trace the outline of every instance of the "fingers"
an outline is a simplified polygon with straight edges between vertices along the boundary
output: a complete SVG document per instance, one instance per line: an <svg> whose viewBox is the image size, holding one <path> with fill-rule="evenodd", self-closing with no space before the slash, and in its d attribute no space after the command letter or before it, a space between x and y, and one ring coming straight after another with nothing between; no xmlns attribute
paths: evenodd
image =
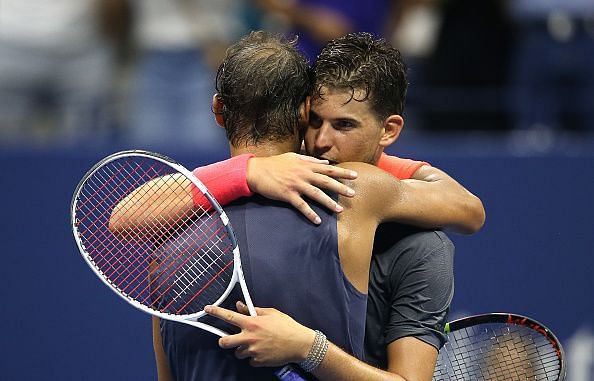
<svg viewBox="0 0 594 381"><path fill-rule="evenodd" d="M289 203L300 212L309 220L313 223L317 225L321 223L321 218L317 214L301 196L300 194L296 194L288 198ZM336 203L330 199L331 201L330 206L325 206L332 210L334 210ZM323 203L322 200L317 200L318 202ZM327 202L323 205L328 205L328 200ZM323 195L321 198L324 199Z"/></svg>
<svg viewBox="0 0 594 381"><path fill-rule="evenodd" d="M355 191L351 188L337 180L326 175L316 174L311 180L311 185L321 189L324 189L338 194L343 196L350 197L355 196Z"/></svg>
<svg viewBox="0 0 594 381"><path fill-rule="evenodd" d="M311 169L315 172L326 175L331 177L345 179L356 179L358 175L356 171L339 167L332 165L330 165L328 160L315 158L310 156L297 154L290 154L297 156L301 160L311 163L316 164L320 164Z"/></svg>
<svg viewBox="0 0 594 381"><path fill-rule="evenodd" d="M332 165L328 165L323 164L315 166L315 172L328 176L335 178L348 179L352 180L356 179L358 175L356 171L339 167Z"/></svg>
<svg viewBox="0 0 594 381"><path fill-rule="evenodd" d="M246 344L246 340L244 336L242 333L238 333L238 334L226 336L221 338L219 338L218 343L220 348L227 349L237 348L239 349L244 345Z"/></svg>
<svg viewBox="0 0 594 381"><path fill-rule="evenodd" d="M329 161L327 160L319 159L312 156L297 154L295 155L301 160L313 163L320 164L329 164Z"/></svg>
<svg viewBox="0 0 594 381"><path fill-rule="evenodd" d="M237 301L236 304L236 308L239 313L250 316L250 314L249 309L247 305L241 301ZM260 315L263 309L258 307L255 307L256 313L258 315Z"/></svg>
<svg viewBox="0 0 594 381"><path fill-rule="evenodd" d="M351 189L338 181L325 176L319 175L317 179L312 179L312 184L303 182L293 195L288 196L288 200L292 206L302 213L308 219L315 224L320 224L321 220L317 213L311 207L307 201L302 197L304 196L330 210L336 212L341 212L344 208L341 206L320 188L326 189L332 192L349 197L353 196L355 192Z"/></svg>
<svg viewBox="0 0 594 381"><path fill-rule="evenodd" d="M210 315L220 319L226 322L241 328L243 324L246 320L245 319L249 317L239 313L217 306L211 305L207 305L204 309L205 312Z"/></svg>
<svg viewBox="0 0 594 381"><path fill-rule="evenodd" d="M235 353L236 358L241 359L243 359L251 357L252 353L249 350L247 346L246 346L241 345L236 348Z"/></svg>
<svg viewBox="0 0 594 381"><path fill-rule="evenodd" d="M235 357L239 359L245 359L249 358L249 362L251 366L256 367L260 367L267 366L268 362L258 359L257 353L253 352L249 347L243 346L238 346L235 351Z"/></svg>
<svg viewBox="0 0 594 381"><path fill-rule="evenodd" d="M326 208L332 211L336 212L340 212L344 209L335 200L323 191L316 186L307 184L301 192L301 196L305 196L309 199L316 202ZM303 202L307 204L305 200Z"/></svg>

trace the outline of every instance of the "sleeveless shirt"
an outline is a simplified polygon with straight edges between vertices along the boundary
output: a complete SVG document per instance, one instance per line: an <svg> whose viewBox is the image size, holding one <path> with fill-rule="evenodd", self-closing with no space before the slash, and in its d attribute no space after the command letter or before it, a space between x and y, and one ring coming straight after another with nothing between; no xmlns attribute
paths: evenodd
<svg viewBox="0 0 594 381"><path fill-rule="evenodd" d="M277 308L305 326L323 331L330 341L359 358L363 358L363 347L367 298L349 282L342 270L339 257L336 215L314 205L313 207L322 219L322 225L315 226L290 206L255 196L247 199L242 199L225 207L239 243L242 265L249 292L256 306ZM172 372L176 380L275 380L271 368L255 368L250 366L247 360L236 360L233 350L225 350L218 347L218 336L184 324L161 320L161 331L164 349ZM200 320L229 332L237 332L236 328L207 316ZM234 310L235 301L243 299L238 285L222 306Z"/></svg>

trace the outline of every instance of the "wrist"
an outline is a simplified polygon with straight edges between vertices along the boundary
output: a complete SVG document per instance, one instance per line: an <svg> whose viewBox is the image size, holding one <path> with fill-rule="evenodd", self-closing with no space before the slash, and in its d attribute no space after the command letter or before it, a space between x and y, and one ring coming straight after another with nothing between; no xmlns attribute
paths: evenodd
<svg viewBox="0 0 594 381"><path fill-rule="evenodd" d="M329 347L329 343L325 335L320 331L316 330L313 342L304 360L299 362L298 364L301 368L307 372L311 372L317 368L321 364L324 359Z"/></svg>
<svg viewBox="0 0 594 381"><path fill-rule="evenodd" d="M247 159L246 164L246 181L247 187L251 193L258 193L256 188L257 188L257 174L259 162L260 158L252 156Z"/></svg>
<svg viewBox="0 0 594 381"><path fill-rule="evenodd" d="M300 363L306 360L308 355L310 352L315 340L316 336L316 331L315 330L304 327L305 331L303 335L303 340L301 340L301 344L299 348L298 356L295 358L293 362Z"/></svg>
<svg viewBox="0 0 594 381"><path fill-rule="evenodd" d="M234 168L230 168L230 171L241 173L239 177L243 180L237 182L237 189L238 195L243 196L252 196L254 193L250 187L248 178L249 170L249 164L255 156L254 154L242 154L232 158L234 166Z"/></svg>

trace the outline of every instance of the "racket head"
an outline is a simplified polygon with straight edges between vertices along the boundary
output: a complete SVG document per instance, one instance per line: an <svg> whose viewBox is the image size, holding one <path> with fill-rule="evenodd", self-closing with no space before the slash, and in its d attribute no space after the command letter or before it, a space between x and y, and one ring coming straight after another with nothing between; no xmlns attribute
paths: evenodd
<svg viewBox="0 0 594 381"><path fill-rule="evenodd" d="M76 187L71 204L71 225L79 251L93 272L113 291L127 302L142 311L162 318L178 321L195 321L206 313L202 310L206 304L218 305L227 297L241 274L239 250L234 232L224 211L207 189L190 171L166 156L146 151L131 150L116 153L104 158L89 170ZM142 187L155 192L158 186L172 186L180 200L193 200L197 191L207 200L206 207L195 206L192 210L178 213L172 216L162 211L176 208L170 199L165 200L158 197L145 201L150 202L152 208L137 208L136 199L130 195ZM145 220L154 221L141 227L125 227L119 232L114 232L112 215L117 205L121 211L127 208L135 208L137 215ZM155 210L152 215L144 215L148 209ZM163 202L163 209L154 208Z"/></svg>
<svg viewBox="0 0 594 381"><path fill-rule="evenodd" d="M433 379L435 381L464 380L564 380L566 372L564 352L561 344L553 332L541 323L525 316L508 313L491 313L467 317L447 323L445 330L448 340L439 353Z"/></svg>

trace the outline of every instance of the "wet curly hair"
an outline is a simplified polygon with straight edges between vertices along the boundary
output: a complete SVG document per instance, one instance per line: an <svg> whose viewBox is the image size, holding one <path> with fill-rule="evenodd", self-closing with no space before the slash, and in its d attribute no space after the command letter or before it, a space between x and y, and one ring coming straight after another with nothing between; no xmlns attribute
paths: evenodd
<svg viewBox="0 0 594 381"><path fill-rule="evenodd" d="M361 32L349 34L331 41L324 47L314 63L313 68L315 78L314 97L324 98L323 87L350 90L351 94L349 101L354 100L363 102L369 100L371 109L379 119L383 119L393 114L402 115L407 91L407 83L406 66L399 51L392 47L384 38L376 38L368 33ZM355 98L355 90L362 90L363 96Z"/></svg>

